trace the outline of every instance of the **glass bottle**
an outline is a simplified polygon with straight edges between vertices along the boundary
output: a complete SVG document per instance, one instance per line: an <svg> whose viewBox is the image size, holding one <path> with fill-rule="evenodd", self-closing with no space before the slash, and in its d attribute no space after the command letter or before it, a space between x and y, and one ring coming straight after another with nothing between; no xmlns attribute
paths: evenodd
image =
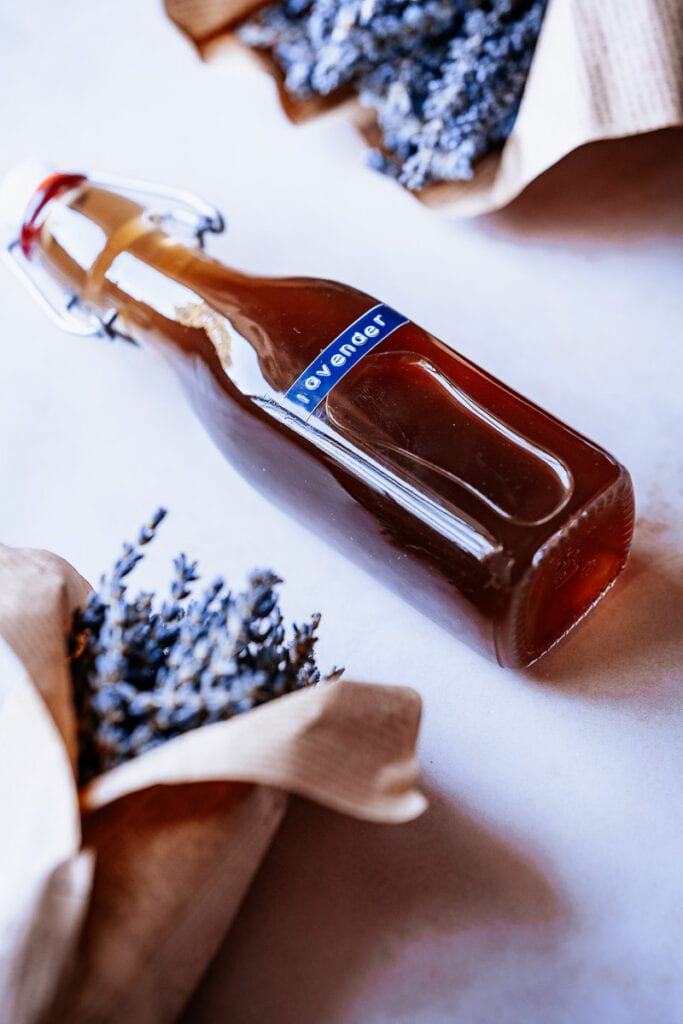
<svg viewBox="0 0 683 1024"><path fill-rule="evenodd" d="M624 566L630 546L634 509L630 475L611 455L480 369L402 315L354 287L312 277L269 278L245 273L211 260L196 243L208 231L222 230L220 214L188 195L78 174L53 174L36 189L9 254L45 300L56 283L70 297L57 319L78 333L109 333L152 346L174 365L197 412L219 449L259 491L429 614L475 645L494 652L502 666L529 666L569 632L610 587Z"/></svg>

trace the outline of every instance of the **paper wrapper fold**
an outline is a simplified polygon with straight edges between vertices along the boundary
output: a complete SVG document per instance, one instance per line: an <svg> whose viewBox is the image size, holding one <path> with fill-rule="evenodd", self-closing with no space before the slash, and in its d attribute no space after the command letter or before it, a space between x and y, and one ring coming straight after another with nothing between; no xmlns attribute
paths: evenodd
<svg viewBox="0 0 683 1024"><path fill-rule="evenodd" d="M502 207L520 193L532 180L577 147L597 140L625 136L683 124L683 4L678 0L550 0L516 124L502 151L481 160L471 181L430 186L418 198L450 215L471 216ZM167 12L176 25L192 40L206 59L226 63L235 60L234 26L262 4L253 0L165 0ZM358 124L367 125L367 116L359 118L356 104L343 107ZM303 104L300 113L319 112L320 104ZM297 119L297 106L285 101L285 109ZM262 55L253 55L263 67Z"/></svg>
<svg viewBox="0 0 683 1024"><path fill-rule="evenodd" d="M0 852L0 1020L12 1023L51 1021L145 1024L174 1020L217 950L285 812L288 792L298 793L345 814L377 822L402 822L421 814L426 802L416 787L415 747L421 708L419 697L409 689L340 681L293 693L229 721L192 732L97 778L79 792L75 780L75 732L65 640L73 611L89 591L86 583L67 563L47 553L20 551L0 546L0 808L3 842Z"/></svg>

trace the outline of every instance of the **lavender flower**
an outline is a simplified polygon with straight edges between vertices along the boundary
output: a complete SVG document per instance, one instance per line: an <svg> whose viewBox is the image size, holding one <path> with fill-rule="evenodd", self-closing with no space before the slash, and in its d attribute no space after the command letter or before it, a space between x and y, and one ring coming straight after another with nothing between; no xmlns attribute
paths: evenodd
<svg viewBox="0 0 683 1024"><path fill-rule="evenodd" d="M328 94L348 83L360 94L360 101L376 110L382 135L382 149L371 152L370 163L415 191L431 182L468 179L473 175L473 162L505 141L514 124L548 0L318 0L283 0L265 9L241 28L240 37L249 45L270 50L285 72L285 86L294 97Z"/></svg>
<svg viewBox="0 0 683 1024"><path fill-rule="evenodd" d="M156 608L154 594L143 592L129 600L126 579L143 556L140 548L151 541L166 512L161 508L140 531L137 545L126 544L109 577L102 576L99 590L91 594L84 609L76 613L71 640L72 676L79 731L79 774L82 782L187 730L232 717L278 696L317 683L321 677L313 655L320 615L313 615L309 623L294 627L288 640L275 591L281 580L270 571L253 571L246 591L233 596L218 578L197 597L192 597L192 584L198 580L197 565L182 554L175 559L169 598ZM326 678L338 676L337 669Z"/></svg>
<svg viewBox="0 0 683 1024"><path fill-rule="evenodd" d="M315 0L312 4L285 0L281 4L266 8L240 29L240 38L250 46L271 49L286 73L286 87L295 97L302 98L316 94L327 95L345 83L363 76L385 62L408 56L416 45L448 36L456 31L468 6L468 0L424 0L420 3L397 0Z"/></svg>

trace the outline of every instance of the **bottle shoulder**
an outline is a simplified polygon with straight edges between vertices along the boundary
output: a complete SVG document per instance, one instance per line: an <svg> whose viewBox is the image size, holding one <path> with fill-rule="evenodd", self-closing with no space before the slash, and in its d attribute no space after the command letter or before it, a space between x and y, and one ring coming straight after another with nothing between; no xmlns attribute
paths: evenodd
<svg viewBox="0 0 683 1024"><path fill-rule="evenodd" d="M356 288L327 279L305 276L270 277L241 274L237 275L214 261L197 260L184 277L191 279L192 287L219 316L224 317L233 332L253 347L265 380L274 391L284 393L310 362L336 337L377 302L373 297Z"/></svg>

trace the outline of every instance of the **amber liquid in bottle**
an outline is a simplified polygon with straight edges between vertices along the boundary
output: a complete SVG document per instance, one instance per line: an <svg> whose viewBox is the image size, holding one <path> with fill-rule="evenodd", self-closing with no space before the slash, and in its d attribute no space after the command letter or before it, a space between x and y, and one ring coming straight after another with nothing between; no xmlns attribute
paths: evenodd
<svg viewBox="0 0 683 1024"><path fill-rule="evenodd" d="M21 236L25 254L42 265L94 312L116 314L116 325L133 339L152 345L174 364L200 418L223 453L260 490L419 607L475 644L493 650L503 666L529 666L567 633L609 588L625 564L632 534L633 499L629 473L606 452L460 356L436 338L355 288L317 278L264 278L228 268L166 233L163 222L131 199L76 176L54 176L39 192Z"/></svg>

